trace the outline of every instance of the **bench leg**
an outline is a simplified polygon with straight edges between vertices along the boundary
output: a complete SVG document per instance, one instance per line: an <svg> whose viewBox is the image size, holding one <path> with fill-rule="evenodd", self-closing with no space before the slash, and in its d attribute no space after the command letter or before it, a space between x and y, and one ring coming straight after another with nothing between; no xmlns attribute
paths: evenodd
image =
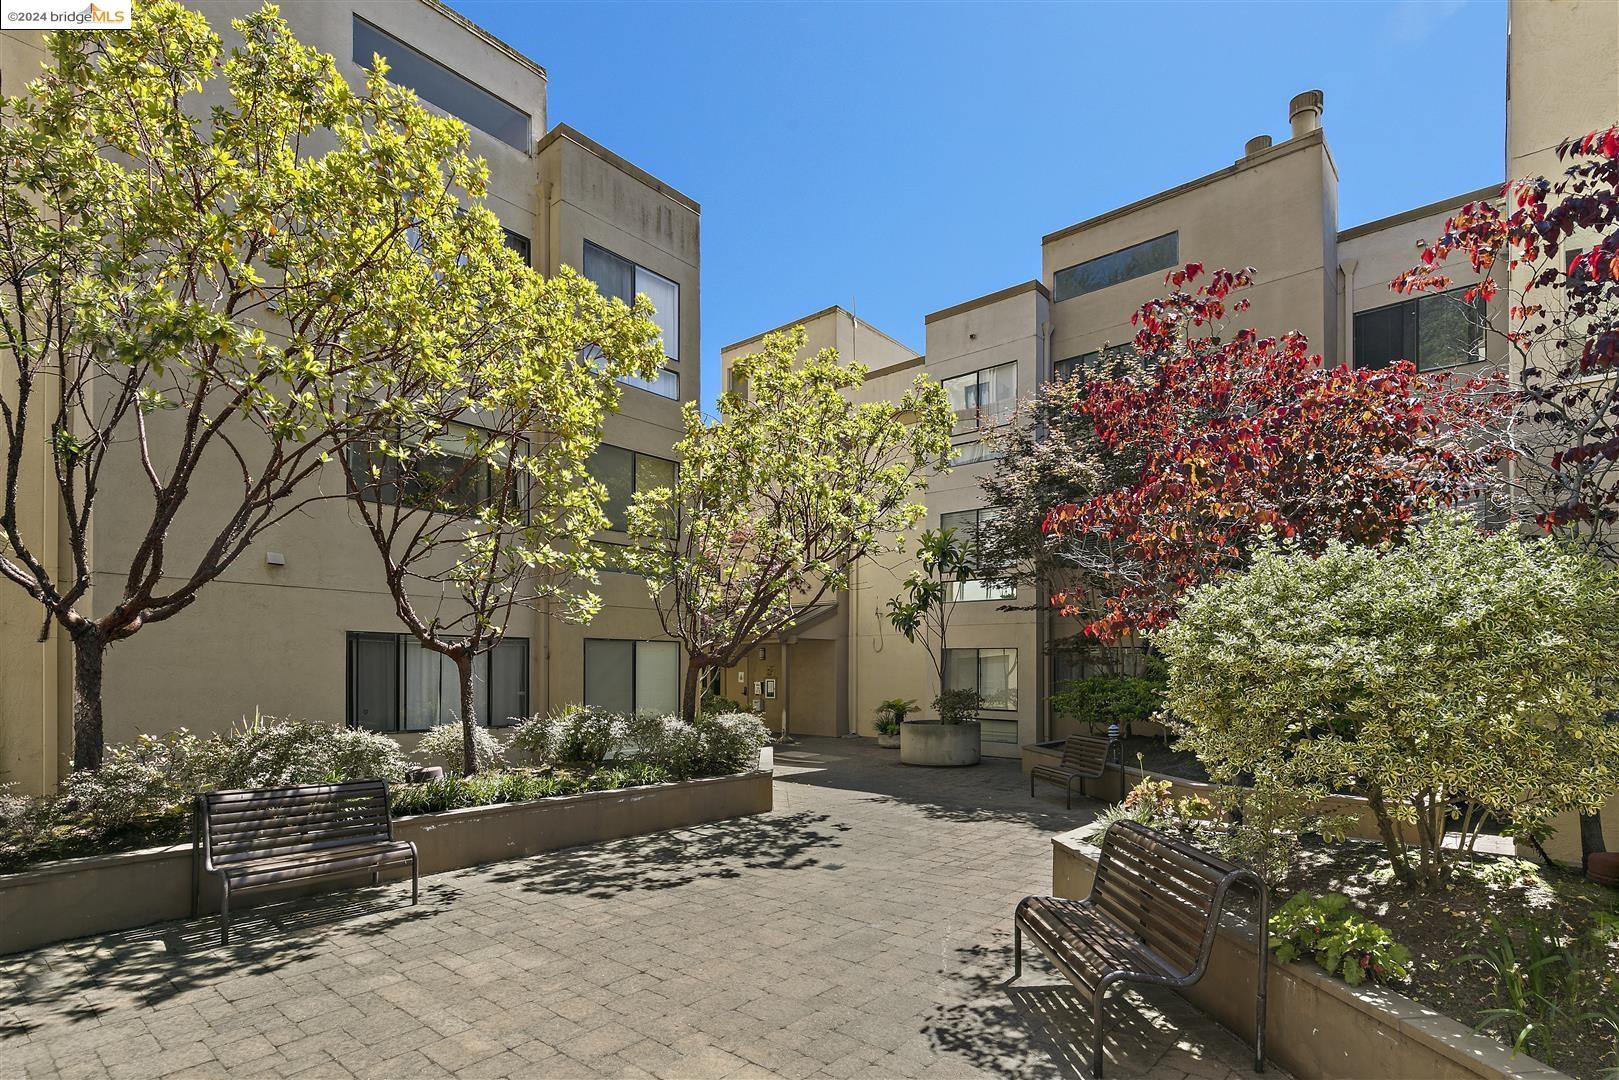
<svg viewBox="0 0 1619 1080"><path fill-rule="evenodd" d="M1093 1045L1090 1076L1090 1080L1102 1080L1104 1065L1104 1045L1102 1021L1103 1013L1104 988L1098 987L1092 1006L1093 1016Z"/></svg>
<svg viewBox="0 0 1619 1080"><path fill-rule="evenodd" d="M230 891L227 878L221 877L222 890L221 909L220 913L221 921L221 935L220 942L221 946L229 945L230 917Z"/></svg>
<svg viewBox="0 0 1619 1080"><path fill-rule="evenodd" d="M412 905L414 906L418 903L419 893L419 854L414 844L411 845L412 858Z"/></svg>
<svg viewBox="0 0 1619 1080"><path fill-rule="evenodd" d="M1020 925L1014 917L1014 969L1013 982L1021 977L1022 959L1022 934Z"/></svg>

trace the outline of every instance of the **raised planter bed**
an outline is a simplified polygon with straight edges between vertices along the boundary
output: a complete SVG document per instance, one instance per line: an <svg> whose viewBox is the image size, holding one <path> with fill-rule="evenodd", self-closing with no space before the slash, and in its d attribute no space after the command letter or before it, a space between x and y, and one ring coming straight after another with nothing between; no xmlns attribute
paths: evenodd
<svg viewBox="0 0 1619 1080"><path fill-rule="evenodd" d="M977 765L981 757L981 736L979 724L974 720L958 724L946 724L934 722L906 722L901 725L900 755L902 764L936 767L952 767Z"/></svg>
<svg viewBox="0 0 1619 1080"><path fill-rule="evenodd" d="M1272 961L1270 967L1267 1020L1268 1056L1293 1075L1331 1080L1406 1080L1411 1077L1489 1080L1567 1080L1566 1075L1522 1054L1516 1056L1495 1040L1385 987L1352 987L1310 965ZM1229 917L1218 931L1207 974L1200 983L1178 992L1244 1040L1252 1037L1258 933L1253 923ZM1089 894L1098 855L1093 825L1054 836L1052 894L1081 899Z"/></svg>
<svg viewBox="0 0 1619 1080"><path fill-rule="evenodd" d="M727 776L402 817L395 820L395 837L417 843L423 875L544 853L553 850L765 812L772 808L772 773L767 749L757 770ZM62 940L189 917L191 911L192 849L189 843L62 861L0 876L0 954L16 952ZM217 883L210 877L202 882L201 907L204 912L218 911Z"/></svg>

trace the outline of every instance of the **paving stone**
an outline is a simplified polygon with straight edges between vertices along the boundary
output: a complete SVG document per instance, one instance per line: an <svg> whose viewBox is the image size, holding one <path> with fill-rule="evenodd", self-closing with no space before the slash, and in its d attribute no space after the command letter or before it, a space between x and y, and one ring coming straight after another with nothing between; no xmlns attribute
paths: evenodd
<svg viewBox="0 0 1619 1080"><path fill-rule="evenodd" d="M151 1077L461 1078L847 1078L1007 1076L1045 1080L1084 1075L1089 1035L1087 1016L1069 987L1031 957L1022 980L1010 986L1010 913L1017 898L1049 887L1051 833L1089 821L1096 803L1063 809L1060 797L1032 799L1014 762L951 770L909 769L864 741L806 739L778 751L773 813L427 877L419 907L401 906L397 883L244 911L231 948L219 949L213 920L167 924L0 958L0 1077ZM1248 1075L1248 1048L1171 992L1120 996L1118 1032L1109 1034L1110 1076L1226 1080Z"/></svg>

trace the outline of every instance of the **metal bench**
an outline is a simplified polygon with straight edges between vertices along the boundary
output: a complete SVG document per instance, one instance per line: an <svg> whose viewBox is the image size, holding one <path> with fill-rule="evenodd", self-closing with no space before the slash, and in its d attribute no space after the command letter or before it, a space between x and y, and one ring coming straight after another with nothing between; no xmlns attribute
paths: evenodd
<svg viewBox="0 0 1619 1080"><path fill-rule="evenodd" d="M412 876L412 905L418 900L418 854L413 842L394 840L386 781L362 780L339 783L270 789L205 792L197 796L193 864L193 916L197 911L201 869L221 876L221 945L229 942L231 898L237 894L291 887L306 882L369 872L375 885L383 868L410 863Z"/></svg>
<svg viewBox="0 0 1619 1080"><path fill-rule="evenodd" d="M1179 988L1197 983L1205 973L1228 890L1236 882L1250 882L1259 891L1259 926L1268 927L1268 895L1258 875L1132 821L1111 824L1104 837L1091 893L1086 900L1031 896L1018 903L1014 916L1015 980L1021 975L1023 937L1025 932L1090 1004L1093 1024L1091 1080L1101 1080L1103 1065L1102 1004L1107 991L1118 982L1141 982ZM1255 1070L1263 1073L1268 956L1262 934L1258 955Z"/></svg>
<svg viewBox="0 0 1619 1080"><path fill-rule="evenodd" d="M1036 764L1030 772L1030 796L1034 797L1036 780L1043 780L1065 785L1065 806L1071 809L1074 786L1087 780L1098 779L1104 775L1110 762L1118 768L1121 790L1123 785L1122 744L1115 740L1092 736L1070 735L1066 738L1060 765Z"/></svg>

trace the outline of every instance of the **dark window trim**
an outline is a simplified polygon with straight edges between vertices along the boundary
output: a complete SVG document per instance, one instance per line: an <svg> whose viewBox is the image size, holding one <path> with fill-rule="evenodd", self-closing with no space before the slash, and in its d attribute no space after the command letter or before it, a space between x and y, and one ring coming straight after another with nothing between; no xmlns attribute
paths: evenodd
<svg viewBox="0 0 1619 1080"><path fill-rule="evenodd" d="M676 646L676 670L677 686L679 685L680 671L679 644L672 639L616 638L582 638L581 651L581 662L582 688L590 686L589 666L590 642L627 642L631 644L631 663L629 675L631 703L631 713L640 713L640 703L637 699L638 695L638 682L639 650L635 646L642 644L671 644Z"/></svg>
<svg viewBox="0 0 1619 1080"><path fill-rule="evenodd" d="M353 23L362 23L376 33L406 50L420 60L437 68L449 78L510 109L524 119L524 140L522 144L512 142L504 137L477 124L424 94L416 87L400 82L395 84L405 86L425 101L508 146L527 154L533 154L533 116L528 111L496 94L401 38L397 35L354 12ZM370 70L371 57L357 55L358 43L352 41L352 27L351 23L351 59L364 70ZM391 61L396 58L384 56Z"/></svg>
<svg viewBox="0 0 1619 1080"><path fill-rule="evenodd" d="M588 239L582 241L585 249L593 248L603 254L619 260L638 270L643 270L675 286L678 294L683 297L684 290L680 282L617 252L612 249ZM665 346L666 369L672 370L678 380L680 358L669 356L667 347L670 343L666 341ZM677 306L681 301L677 299L676 318L683 327L684 321ZM681 343L677 340L673 343L678 353ZM664 397L653 391L647 391L655 396ZM642 387L633 387L639 389L646 389Z"/></svg>
<svg viewBox="0 0 1619 1080"><path fill-rule="evenodd" d="M988 650L1010 652L1016 657L1020 651L1016 646L985 646L953 647L946 649L946 653L954 651L965 652L970 651L975 654L975 689L982 697L981 658L981 652ZM980 705L983 710L1004 713L1015 713L1019 712L1018 704L1011 708L1006 708L984 705ZM1019 692L1014 688L1014 695Z"/></svg>
<svg viewBox="0 0 1619 1080"><path fill-rule="evenodd" d="M645 457L672 465L677 483L681 464L677 459L667 459L655 454L609 443L603 442L598 445L598 449L607 448L623 451L631 455L630 499L638 491L639 459ZM610 519L608 528L603 531L627 534L627 521L617 526Z"/></svg>
<svg viewBox="0 0 1619 1080"><path fill-rule="evenodd" d="M1362 317L1398 310L1418 311L1420 303L1425 298L1455 296L1460 304L1470 307L1487 322L1489 310L1482 298L1476 298L1470 306L1463 298L1466 291L1477 286L1468 285L1439 291L1422 293L1389 303L1354 311L1351 316L1352 321L1357 321ZM1401 359L1409 360L1423 373L1452 370L1483 362L1485 357L1462 360L1454 363L1422 366L1420 357L1395 356L1382 365L1362 367L1354 356L1350 357L1352 367L1358 370L1376 370ZM1406 328L1407 319L1402 315L1402 351L1409 349L1410 345L1420 340L1417 322ZM1481 325L1479 344L1484 345L1487 339L1486 328ZM1358 329L1353 337L1358 350L1360 337Z"/></svg>
<svg viewBox="0 0 1619 1080"><path fill-rule="evenodd" d="M398 689L392 726L381 734L410 734L402 725L405 704L402 667L406 640L417 640L409 633L366 631L345 631L345 727L355 729L360 729L356 718L355 643L364 640L389 640L395 643L394 664L394 683ZM521 645L523 654L521 662L522 680L521 694L526 708L532 705L532 643L529 637L503 636L500 645ZM485 716L480 725L490 729L512 726L504 723L494 724L492 716ZM490 665L495 649L479 654L490 657Z"/></svg>
<svg viewBox="0 0 1619 1080"><path fill-rule="evenodd" d="M1053 274L1052 301L1056 303L1095 293L1125 282L1147 276L1157 271L1167 269L1177 264L1180 256L1179 250L1178 229L1149 238L1057 270ZM1065 274L1098 264L1166 240L1173 240L1173 249L1167 260L1126 277L1115 277L1100 284L1075 291L1067 291L1062 279Z"/></svg>

